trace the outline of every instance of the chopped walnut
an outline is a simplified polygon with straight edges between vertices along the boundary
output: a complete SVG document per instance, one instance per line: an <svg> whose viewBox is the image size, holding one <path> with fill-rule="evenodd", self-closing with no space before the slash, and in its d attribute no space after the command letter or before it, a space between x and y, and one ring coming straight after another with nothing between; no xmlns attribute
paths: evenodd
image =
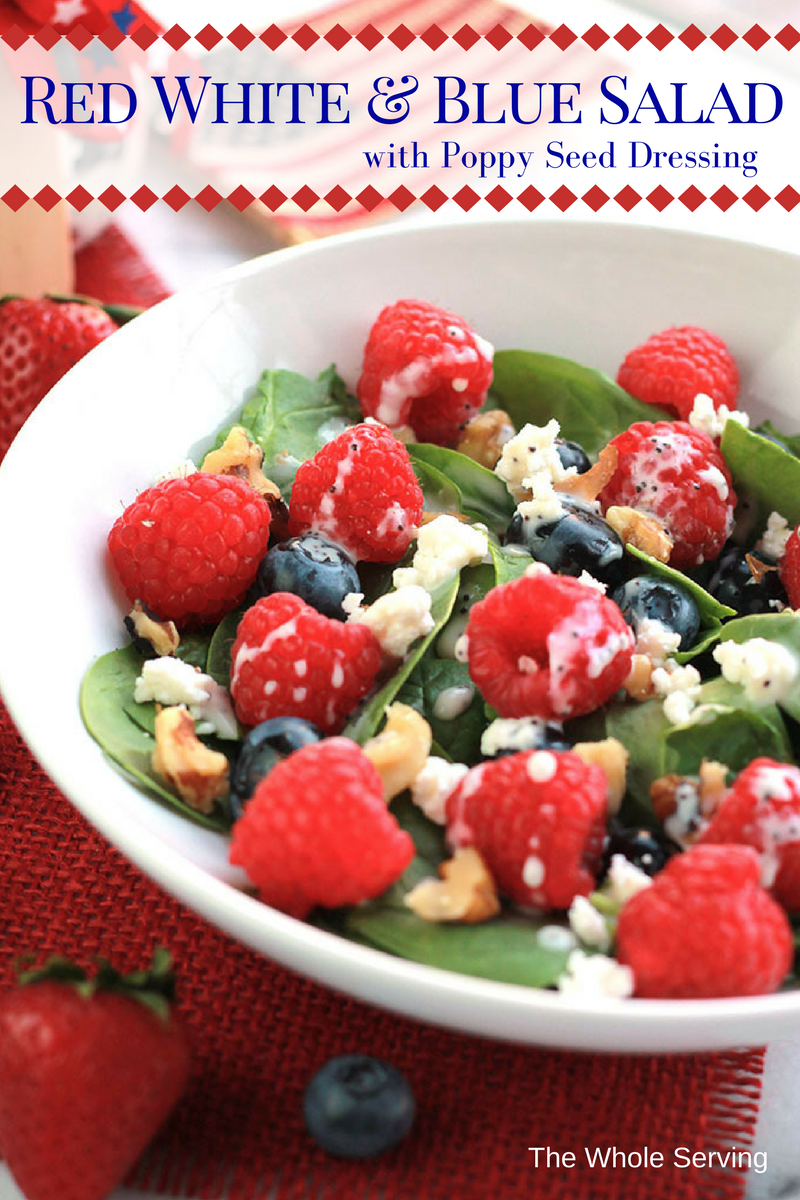
<svg viewBox="0 0 800 1200"><path fill-rule="evenodd" d="M161 622L140 600L136 600L130 612L124 619L125 626L138 650L143 653L154 652L157 657L173 655L180 644L180 636L173 621Z"/></svg>
<svg viewBox="0 0 800 1200"><path fill-rule="evenodd" d="M201 813L210 813L215 801L228 792L228 761L225 755L207 747L196 737L193 718L186 708L177 705L157 709L155 724L156 748L152 756L152 766L155 773L170 783L189 806Z"/></svg>
<svg viewBox="0 0 800 1200"><path fill-rule="evenodd" d="M662 823L677 811L677 800L676 795L678 787L688 782L693 783L690 777L670 773L653 781L650 786L650 796L654 814Z"/></svg>
<svg viewBox="0 0 800 1200"><path fill-rule="evenodd" d="M627 506L612 506L605 512L605 518L624 543L631 545L661 562L668 563L674 544L662 524L656 517Z"/></svg>
<svg viewBox="0 0 800 1200"><path fill-rule="evenodd" d="M499 912L500 906L494 882L480 853L473 847L456 849L452 859L441 864L438 869L442 878L438 880L432 878L421 881L405 898L405 903L416 915L427 921L459 921L470 924L488 920Z"/></svg>
<svg viewBox="0 0 800 1200"><path fill-rule="evenodd" d="M763 562L751 554L746 554L745 559L755 583L761 583L763 579L769 572L778 570L778 567L774 565L769 565Z"/></svg>
<svg viewBox="0 0 800 1200"><path fill-rule="evenodd" d="M430 725L415 709L400 703L394 703L387 710L386 724L382 732L367 741L363 747L363 751L377 769L383 784L385 797L387 802L410 786L420 773L426 762L432 746L432 737Z"/></svg>
<svg viewBox="0 0 800 1200"><path fill-rule="evenodd" d="M262 472L263 450L248 438L246 431L242 426L233 426L221 447L208 453L201 468L202 473L229 474L245 479L256 492L263 497L280 500L281 493L277 485L267 478Z"/></svg>
<svg viewBox="0 0 800 1200"><path fill-rule="evenodd" d="M643 701L654 696L655 692L652 682L653 662L649 656L642 654L633 654L632 659L631 670L623 685L625 691L633 700Z"/></svg>
<svg viewBox="0 0 800 1200"><path fill-rule="evenodd" d="M413 429L410 425L405 424L391 427L391 431L395 438L404 444L408 445L417 443L417 439Z"/></svg>
<svg viewBox="0 0 800 1200"><path fill-rule="evenodd" d="M557 491L564 492L583 500L590 501L594 500L610 480L616 471L618 460L618 451L616 446L608 444L600 451L597 462L586 472L568 477L557 484Z"/></svg>
<svg viewBox="0 0 800 1200"><path fill-rule="evenodd" d="M714 813L728 789L727 780L728 768L724 763L703 759L697 776L683 776L673 773L656 780L651 784L650 793L655 815L664 823L679 813L680 804L689 805L694 802L699 827L699 818L707 819Z"/></svg>
<svg viewBox="0 0 800 1200"><path fill-rule="evenodd" d="M461 453L491 470L496 466L502 452L503 446L515 435L515 429L507 413L500 409L479 414L467 423L456 448Z"/></svg>
<svg viewBox="0 0 800 1200"><path fill-rule="evenodd" d="M629 754L620 741L612 737L597 742L577 743L572 749L584 762L599 766L606 774L608 789L608 807L610 815L614 815L619 811L626 789L626 777Z"/></svg>
<svg viewBox="0 0 800 1200"><path fill-rule="evenodd" d="M708 817L715 811L728 789L727 779L728 771L726 764L711 760L704 759L701 764L699 772L699 792L700 808L703 816Z"/></svg>

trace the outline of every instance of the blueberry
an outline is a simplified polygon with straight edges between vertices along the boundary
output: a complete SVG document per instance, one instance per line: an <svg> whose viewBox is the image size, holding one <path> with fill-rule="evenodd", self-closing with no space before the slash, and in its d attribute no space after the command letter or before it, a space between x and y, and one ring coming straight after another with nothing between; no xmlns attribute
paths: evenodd
<svg viewBox="0 0 800 1200"><path fill-rule="evenodd" d="M614 586L622 580L624 548L619 536L600 515L577 502L561 497L561 503L564 513L554 519L539 520L522 517L518 509L509 525L506 534L506 543L522 545L537 560L545 563L554 572L578 577L585 570L602 582Z"/></svg>
<svg viewBox="0 0 800 1200"><path fill-rule="evenodd" d="M415 1115L415 1099L406 1078L392 1065L366 1055L350 1054L331 1059L311 1079L304 1096L304 1117L309 1134L330 1154L350 1158L365 1158L379 1154L397 1145L410 1131Z"/></svg>
<svg viewBox="0 0 800 1200"><path fill-rule="evenodd" d="M645 619L656 620L675 633L681 635L680 650L687 650L695 643L700 626L700 615L694 600L687 591L667 580L649 576L639 576L630 580L612 594L612 598L619 607L626 621L638 635L642 623Z"/></svg>
<svg viewBox="0 0 800 1200"><path fill-rule="evenodd" d="M679 851L679 847L674 844L663 834L644 828L628 827L612 822L604 851L601 872L601 878L607 873L613 855L621 855L651 878L664 867L669 858Z"/></svg>
<svg viewBox="0 0 800 1200"><path fill-rule="evenodd" d="M361 590L355 565L341 548L318 533L311 532L295 537L272 547L261 562L256 581L257 592L263 596L278 592L290 592L298 596L328 617L345 620L342 602L347 594Z"/></svg>
<svg viewBox="0 0 800 1200"><path fill-rule="evenodd" d="M734 608L740 616L777 611L777 603L788 605L788 598L782 584L778 570L767 570L758 580L758 566L755 575L748 558L754 563L774 567L775 561L762 554L752 555L735 545L729 545L723 552L717 563L716 568L708 586L709 592L722 603Z"/></svg>
<svg viewBox="0 0 800 1200"><path fill-rule="evenodd" d="M558 439L555 444L558 455L565 470L575 466L578 474L583 474L591 468L591 461L582 446L578 442L562 439Z"/></svg>
<svg viewBox="0 0 800 1200"><path fill-rule="evenodd" d="M310 722L294 717L279 717L267 720L251 729L244 737L236 761L231 770L230 787L231 808L236 819L241 816L245 805L252 795L256 787L278 763L297 750L317 742L323 737L321 731Z"/></svg>

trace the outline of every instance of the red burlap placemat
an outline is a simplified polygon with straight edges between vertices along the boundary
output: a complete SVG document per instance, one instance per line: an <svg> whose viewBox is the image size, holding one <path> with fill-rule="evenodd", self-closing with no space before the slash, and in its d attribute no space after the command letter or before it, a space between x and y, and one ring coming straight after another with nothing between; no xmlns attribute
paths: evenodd
<svg viewBox="0 0 800 1200"><path fill-rule="evenodd" d="M112 958L123 970L143 964L157 944L172 949L180 981L181 1009L194 1046L191 1086L169 1125L129 1181L155 1192L218 1200L505 1200L570 1198L580 1200L742 1197L744 1176L721 1169L679 1169L672 1165L676 1146L707 1155L752 1146L760 1093L762 1051L673 1057L613 1057L540 1051L461 1036L390 1015L328 991L245 949L168 897L97 835L35 764L0 702L0 985L11 983L13 958L26 950ZM302 1124L302 1093L312 1072L333 1054L357 1050L388 1058L409 1075L420 1106L414 1132L402 1146L378 1160L354 1164L330 1159L309 1141ZM665 1154L662 1169L589 1167L584 1151L614 1146L625 1153L644 1148ZM576 1153L574 1169L535 1165L530 1145ZM111 302L121 297L106 292L98 297Z"/></svg>

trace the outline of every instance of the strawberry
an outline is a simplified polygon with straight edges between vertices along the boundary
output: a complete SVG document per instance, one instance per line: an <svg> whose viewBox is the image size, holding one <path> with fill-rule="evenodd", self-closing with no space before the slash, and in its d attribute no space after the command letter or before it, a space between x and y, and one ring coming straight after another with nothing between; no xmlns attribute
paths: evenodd
<svg viewBox="0 0 800 1200"><path fill-rule="evenodd" d="M81 358L119 327L107 313L92 304L41 297L37 299L11 298L0 304L0 462L21 426L39 402L62 376Z"/></svg>
<svg viewBox="0 0 800 1200"><path fill-rule="evenodd" d="M188 1077L189 1055L184 1033L169 1012L174 985L167 952L156 951L151 969L123 977L103 962L92 979L68 960L52 959L41 969L22 973L19 986L0 998L0 1145L9 1169L28 1200L101 1200L121 1181L177 1102Z"/></svg>

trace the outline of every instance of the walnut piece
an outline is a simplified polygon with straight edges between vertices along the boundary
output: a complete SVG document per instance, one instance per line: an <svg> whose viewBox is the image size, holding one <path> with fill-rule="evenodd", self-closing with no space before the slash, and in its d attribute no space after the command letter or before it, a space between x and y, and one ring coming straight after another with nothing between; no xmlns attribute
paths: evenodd
<svg viewBox="0 0 800 1200"><path fill-rule="evenodd" d="M457 451L491 470L496 466L504 446L516 433L510 418L503 410L494 410L479 414L468 422L456 447Z"/></svg>
<svg viewBox="0 0 800 1200"><path fill-rule="evenodd" d="M208 453L205 458L201 469L203 473L235 475L246 480L257 493L265 498L281 499L280 489L264 475L262 470L263 452L260 447L249 439L245 429L240 426L233 426L221 447Z"/></svg>
<svg viewBox="0 0 800 1200"><path fill-rule="evenodd" d="M674 544L662 524L656 517L627 506L612 506L605 512L605 519L626 545L631 545L661 562L668 563Z"/></svg>
<svg viewBox="0 0 800 1200"><path fill-rule="evenodd" d="M727 765L713 760L703 759L699 771L699 789L700 809L703 816L710 817L719 805L728 789L727 779L728 771Z"/></svg>
<svg viewBox="0 0 800 1200"><path fill-rule="evenodd" d="M599 766L606 774L608 789L608 807L610 815L614 815L619 811L626 789L626 777L629 753L618 739L611 737L597 742L577 743L572 749L584 762Z"/></svg>
<svg viewBox="0 0 800 1200"><path fill-rule="evenodd" d="M421 881L405 898L406 905L418 916L427 921L436 922L458 921L471 924L488 920L499 912L500 906L494 882L480 853L473 847L457 849L452 859L439 865L440 880L428 879Z"/></svg>
<svg viewBox="0 0 800 1200"><path fill-rule="evenodd" d="M582 474L573 475L559 482L556 489L559 492L565 492L580 499L591 501L595 499L610 480L616 471L618 460L618 451L616 446L609 444L600 451L597 462L587 471Z"/></svg>
<svg viewBox="0 0 800 1200"><path fill-rule="evenodd" d="M377 769L382 781L386 800L390 800L411 785L424 767L432 747L432 735L429 723L413 708L401 703L394 703L387 710L386 724L382 732L367 741L363 747L363 751Z"/></svg>
<svg viewBox="0 0 800 1200"><path fill-rule="evenodd" d="M655 815L663 822L678 812L678 788L683 789L685 796L696 795L697 816L707 819L711 817L728 791L727 779L728 768L725 764L712 760L703 759L699 771L699 776L684 776L672 773L656 780L651 784L650 793Z"/></svg>
<svg viewBox="0 0 800 1200"><path fill-rule="evenodd" d="M653 781L650 786L650 796L654 813L662 823L677 811L677 802L676 793L679 786L689 783L696 784L691 778L674 773L670 773Z"/></svg>
<svg viewBox="0 0 800 1200"><path fill-rule="evenodd" d="M652 682L653 662L649 655L639 654L633 654L632 659L631 670L623 685L624 690L633 700L642 701L651 698L655 694Z"/></svg>
<svg viewBox="0 0 800 1200"><path fill-rule="evenodd" d="M145 652L149 647L158 657L173 655L180 644L180 636L173 621L161 622L137 599L130 612L124 619L125 626L138 649Z"/></svg>
<svg viewBox="0 0 800 1200"><path fill-rule="evenodd" d="M196 811L208 814L212 809L215 801L228 792L228 761L225 755L207 747L196 737L193 718L187 709L181 706L171 706L157 709L155 724L156 748L152 756L152 767L155 773L172 785L184 801Z"/></svg>
<svg viewBox="0 0 800 1200"><path fill-rule="evenodd" d="M765 576L770 572L779 570L777 566L764 563L752 554L746 554L745 559L755 583L761 583Z"/></svg>

